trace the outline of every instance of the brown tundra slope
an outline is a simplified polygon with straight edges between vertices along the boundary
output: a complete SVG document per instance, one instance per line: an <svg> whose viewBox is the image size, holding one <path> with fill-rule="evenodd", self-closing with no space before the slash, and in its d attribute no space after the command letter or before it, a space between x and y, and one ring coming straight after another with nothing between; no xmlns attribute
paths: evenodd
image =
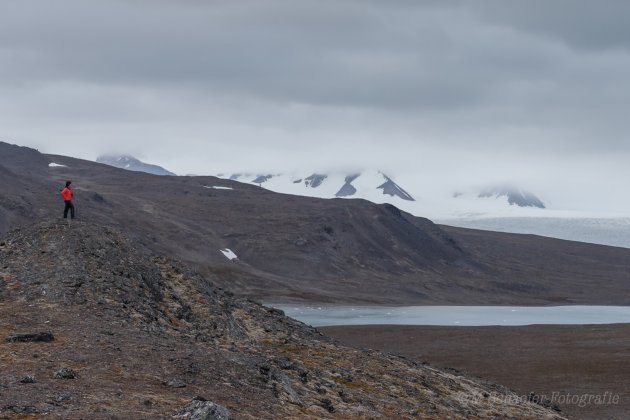
<svg viewBox="0 0 630 420"><path fill-rule="evenodd" d="M173 256L192 266L204 275L213 276L220 285L240 295L268 302L328 302L392 304L630 304L630 256L630 250L524 235L505 234L439 226L426 219L412 216L390 205L378 205L362 200L333 199L328 200L273 193L258 187L212 177L171 177L132 172L84 160L41 154L36 150L0 143L0 232L45 218L59 217L63 207L58 192L66 178L74 180L78 216L83 221L118 227L142 246L159 254ZM238 255L238 260L230 263L220 251L228 247ZM67 167L48 167L51 161ZM214 189L214 185L233 189Z"/></svg>
<svg viewBox="0 0 630 420"><path fill-rule="evenodd" d="M352 349L335 344L313 329L249 300L237 298L175 261L152 255L111 228L78 221L44 223L14 231L0 240L0 418L23 418L28 415L70 418L167 418L190 414L190 403L200 410L219 410L220 418L249 418L559 418L555 412L531 402L516 400L507 389L382 353Z"/></svg>

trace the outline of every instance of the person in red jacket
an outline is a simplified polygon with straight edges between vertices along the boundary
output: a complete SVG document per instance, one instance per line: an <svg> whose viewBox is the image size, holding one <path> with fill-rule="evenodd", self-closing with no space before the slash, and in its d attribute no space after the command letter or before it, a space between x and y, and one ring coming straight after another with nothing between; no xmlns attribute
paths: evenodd
<svg viewBox="0 0 630 420"><path fill-rule="evenodd" d="M70 187L72 181L67 181L65 186L66 187L62 189L61 194L65 204L64 213L64 219L66 219L69 211L71 215L71 219L75 219L75 210L74 206L72 202L73 197L73 193Z"/></svg>

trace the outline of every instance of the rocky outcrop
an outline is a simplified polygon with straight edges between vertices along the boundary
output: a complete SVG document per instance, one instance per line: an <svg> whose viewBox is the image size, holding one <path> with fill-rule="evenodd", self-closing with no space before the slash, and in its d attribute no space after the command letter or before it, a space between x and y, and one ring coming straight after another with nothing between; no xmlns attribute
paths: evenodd
<svg viewBox="0 0 630 420"><path fill-rule="evenodd" d="M77 374L73 369L69 368L61 368L54 373L53 378L56 379L75 379L77 378Z"/></svg>
<svg viewBox="0 0 630 420"><path fill-rule="evenodd" d="M195 399L183 409L179 413L176 417L177 419L200 420L231 420L230 411L226 408L220 405L210 401L201 400Z"/></svg>

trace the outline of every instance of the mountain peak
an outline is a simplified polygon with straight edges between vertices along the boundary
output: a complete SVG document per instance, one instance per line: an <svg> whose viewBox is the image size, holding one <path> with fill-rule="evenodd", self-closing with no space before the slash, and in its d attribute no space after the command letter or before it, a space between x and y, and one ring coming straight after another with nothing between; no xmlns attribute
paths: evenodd
<svg viewBox="0 0 630 420"><path fill-rule="evenodd" d="M388 196L395 199L401 199L407 201L416 201L413 197L391 178L380 171L371 170L357 173L321 172L313 172L306 176L300 176L284 174L273 175L269 174L236 173L225 177L234 180L256 184L277 192L290 193L301 195L310 195L322 198L362 198L376 202L383 202L383 196Z"/></svg>
<svg viewBox="0 0 630 420"><path fill-rule="evenodd" d="M340 198L345 197L349 197L355 195L357 192L357 190L352 184L353 181L361 175L359 174L352 174L354 175L349 175L345 177L344 183L335 196Z"/></svg>
<svg viewBox="0 0 630 420"><path fill-rule="evenodd" d="M320 186L328 176L328 175L316 173L313 173L313 174L305 178L304 181L305 186L313 188L316 188Z"/></svg>
<svg viewBox="0 0 630 420"><path fill-rule="evenodd" d="M173 176L177 175L160 166L146 163L130 155L101 155L96 160L96 162L123 169L132 171L143 172L163 176Z"/></svg>
<svg viewBox="0 0 630 420"><path fill-rule="evenodd" d="M478 198L489 198L493 197L497 198L502 197L506 197L510 205L515 205L521 207L534 207L543 209L547 207L545 205L537 196L530 192L514 186L506 185L502 186L495 186L486 188L479 193Z"/></svg>
<svg viewBox="0 0 630 420"><path fill-rule="evenodd" d="M270 174L267 175L259 175L254 179L250 182L257 184L261 184L266 182L272 178L274 176Z"/></svg>
<svg viewBox="0 0 630 420"><path fill-rule="evenodd" d="M376 188L383 190L383 194L389 195L394 197L398 197L404 200L409 201L416 201L413 197L397 184L390 178L384 174L382 174L386 181Z"/></svg>

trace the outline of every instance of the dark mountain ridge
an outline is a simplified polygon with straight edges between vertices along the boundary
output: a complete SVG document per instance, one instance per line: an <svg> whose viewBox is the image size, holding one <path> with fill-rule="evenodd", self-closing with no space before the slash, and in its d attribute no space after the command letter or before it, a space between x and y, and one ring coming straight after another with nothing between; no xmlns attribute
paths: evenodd
<svg viewBox="0 0 630 420"><path fill-rule="evenodd" d="M630 270L630 250L522 235L503 234L437 226L427 219L414 217L390 205L378 205L362 200L320 199L274 193L256 186L213 177L161 177L143 173L126 171L97 163L60 156L44 155L32 150L0 143L0 174L5 177L6 193L0 197L0 227L3 231L44 218L59 215L62 211L58 190L66 178L74 180L77 210L80 220L118 227L148 250L164 255L171 255L191 264L203 274L217 279L221 285L242 295L267 301L284 302L297 301L396 304L568 304L628 304L630 300L622 291L627 290ZM238 260L230 261L219 251L227 247L238 255ZM66 167L47 167L53 161Z"/></svg>

